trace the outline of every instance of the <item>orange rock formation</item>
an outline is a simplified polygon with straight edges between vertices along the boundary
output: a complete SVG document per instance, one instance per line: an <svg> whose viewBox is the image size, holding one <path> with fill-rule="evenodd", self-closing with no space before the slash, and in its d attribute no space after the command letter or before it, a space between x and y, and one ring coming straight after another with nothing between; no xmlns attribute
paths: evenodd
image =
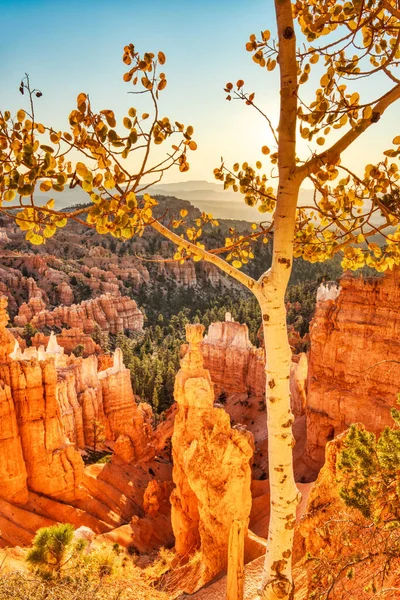
<svg viewBox="0 0 400 600"><path fill-rule="evenodd" d="M11 350L16 343L14 338L5 328L8 319L6 311L7 301L3 296L0 300L0 339L2 339L0 362L0 376L3 401L1 431L6 433L8 440L6 451L2 453L0 470L9 474L9 482L5 476L5 485L11 484L11 493L5 497L21 502L26 501L28 488L35 492L68 501L79 496L79 487L83 473L83 464L79 454L65 436L59 407L56 396L57 376L54 360L45 361L33 360L15 361L10 358Z"/></svg>
<svg viewBox="0 0 400 600"><path fill-rule="evenodd" d="M59 521L67 521L78 525L85 524L97 532L110 530L131 519L133 515L142 515L144 492L149 481L156 477L160 482L171 479L170 466L150 462L155 454L152 429L149 423L149 407L136 405L131 387L129 370L123 366L121 350L116 350L112 363L103 361L102 369L98 370L97 357L82 358L68 357L52 335L46 349L32 347L21 350L16 340L5 326L8 320L6 299L0 296L0 545L28 544L38 528ZM103 425L108 444L116 444L113 463L85 468L78 449L94 444L95 426L98 422ZM148 471L142 468L143 463L149 464Z"/></svg>
<svg viewBox="0 0 400 600"><path fill-rule="evenodd" d="M247 525L251 507L251 495L250 491L251 473L250 462L253 452L252 435L243 428L231 428L229 416L224 409L214 407L213 385L209 373L204 367L200 347L204 327L200 325L188 325L186 329L190 348L181 362L181 368L176 377L174 394L178 407L172 440L173 454L173 479L176 487L171 496L172 510L172 523L178 556L185 557L197 550L201 551L201 568L197 581L189 584L188 592L193 591L211 579L226 566L229 532L233 521L238 518Z"/></svg>
<svg viewBox="0 0 400 600"><path fill-rule="evenodd" d="M245 394L255 402L261 402L265 397L265 354L264 349L254 347L250 341L247 325L234 322L231 318L230 313L227 313L225 322L219 322L211 323L206 336L201 345L205 368L209 370L217 399L222 392L226 395L235 394ZM307 362L307 356L303 353L293 357L291 380L292 410L296 416L304 413L306 396Z"/></svg>
<svg viewBox="0 0 400 600"><path fill-rule="evenodd" d="M60 305L51 311L46 309L43 301L38 298L34 298L20 307L18 315L14 320L16 325L21 326L30 323L37 328L50 327L64 327L79 328L85 333L92 334L97 324L102 330L115 334L119 332L141 330L143 326L143 315L137 306L136 302L129 297L113 296L109 294L104 294L99 297L69 306Z"/></svg>
<svg viewBox="0 0 400 600"><path fill-rule="evenodd" d="M0 478L2 493L12 501L24 503L27 499L27 474L22 451L21 438L18 429L16 412L12 397L10 385L1 379L0 385ZM5 328L8 322L8 315L6 311L7 303L6 298L0 296L0 373L6 372L10 361L9 356L13 349L15 340L10 332Z"/></svg>
<svg viewBox="0 0 400 600"><path fill-rule="evenodd" d="M209 369L215 388L215 392L217 399L222 390L226 393L247 393L261 398L265 393L265 365L264 350L253 346L249 339L247 326L230 320L229 312L226 321L211 323L206 336L201 345L201 349L204 359L205 368Z"/></svg>
<svg viewBox="0 0 400 600"><path fill-rule="evenodd" d="M363 279L345 276L340 281L340 291L322 289L311 326L311 347L309 359L308 395L307 404L307 461L313 467L320 468L324 462L325 444L347 428L350 424L361 420L369 431L380 432L385 425L391 424L390 408L395 405L399 386L400 363L386 361L400 361L400 272L395 270L380 278Z"/></svg>
<svg viewBox="0 0 400 600"><path fill-rule="evenodd" d="M201 344L201 350L204 360L205 367L209 370L216 394L217 401L224 405L225 409L231 417L233 423L245 425L254 437L255 446L253 470L253 476L258 479L268 477L268 444L265 408L265 353L263 348L256 348L250 343L247 325L233 322L228 312L225 322L211 323L206 337ZM303 462L305 439L305 407L307 392L307 371L308 367L306 353L293 355L290 378L291 402L295 418L294 435L297 442L294 451L295 473L297 480L308 481L314 479L316 474Z"/></svg>
<svg viewBox="0 0 400 600"><path fill-rule="evenodd" d="M100 346L94 342L93 338L88 334L83 333L82 329L76 328L70 329L63 329L61 334L56 335L57 343L64 349L67 354L72 354L77 348L81 347L82 355L84 358L95 354L99 354L103 351ZM37 332L31 339L31 345L37 348L41 346L47 346L49 340L49 336L47 336L41 332Z"/></svg>

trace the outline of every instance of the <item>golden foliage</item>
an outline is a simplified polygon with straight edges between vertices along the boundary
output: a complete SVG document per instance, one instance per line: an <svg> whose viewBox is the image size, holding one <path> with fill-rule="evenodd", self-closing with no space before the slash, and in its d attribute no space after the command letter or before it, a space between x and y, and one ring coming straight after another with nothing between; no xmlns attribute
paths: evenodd
<svg viewBox="0 0 400 600"><path fill-rule="evenodd" d="M399 175L400 135L396 136L379 163L366 165L364 177L357 176L341 164L341 153L364 131L378 121L385 109L400 96L400 82L395 75L400 59L398 13L395 0L374 0L368 3L313 0L296 0L292 11L304 39L297 52L297 76L300 92L308 86L313 68L318 70L319 84L311 101L299 97L296 117L300 136L316 148L306 160L296 159L293 173L303 181L307 176L314 184L315 194L311 206L298 208L293 252L311 262L325 260L342 251L344 268L355 269L367 264L381 271L399 263L397 230L386 237L387 245L380 253L369 240L375 233L398 227L400 217L396 193ZM197 149L193 128L159 115L158 96L167 86L167 76L160 68L167 61L163 52L139 54L132 43L124 47L122 60L128 69L123 78L133 89L150 96L154 111L140 114L132 106L120 120L109 108L94 112L87 94L79 93L75 108L69 115L70 131L58 131L35 121L35 115L21 108L13 119L9 111L0 112L0 210L17 209L16 221L32 244L42 244L71 218L86 223L102 234L110 233L117 238L125 239L141 234L153 221L154 198L139 194L147 189L141 180L153 176L156 182L165 170L175 166L183 173L189 170L188 153ZM253 257L252 242L260 237L266 244L273 227L277 201L273 168L280 167L279 140L271 120L255 103L255 92L246 92L243 78L235 83L228 82L224 88L228 99L238 98L265 117L277 147L262 146L261 154L269 160L271 171L262 173L262 162L234 164L231 170L223 164L214 170L214 177L227 188L243 195L245 203L270 218L248 236L230 235L224 248L212 253L223 252L234 267L239 268ZM62 192L66 186L80 186L88 195L90 208L68 213L56 211L52 199L43 207L35 206L34 197L37 189L44 193ZM205 257L200 239L205 224L215 225L217 221L204 213L198 223L186 223L186 213L171 223L192 246L192 250L178 248L174 259L181 261ZM253 33L246 45L255 63L272 72L278 65L279 46L270 30L263 30L259 38ZM378 72L387 75L394 88L383 96L365 100L351 84ZM151 146L163 144L175 138L163 162L149 166ZM28 77L21 82L20 90L28 92L31 100L42 93L31 89ZM125 160L139 156L139 166L131 171ZM78 150L81 159L75 163L67 159L71 150ZM329 147L330 136L344 129L341 139ZM289 27L282 35L291 40L296 32Z"/></svg>

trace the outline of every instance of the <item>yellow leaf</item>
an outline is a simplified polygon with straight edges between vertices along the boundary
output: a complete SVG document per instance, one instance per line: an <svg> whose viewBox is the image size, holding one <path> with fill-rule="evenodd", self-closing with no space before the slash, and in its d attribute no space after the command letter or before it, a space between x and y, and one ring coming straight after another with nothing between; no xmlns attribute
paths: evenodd
<svg viewBox="0 0 400 600"><path fill-rule="evenodd" d="M33 233L34 234L29 237L29 242L33 244L34 245L39 245L43 244L44 240L44 239L41 235ZM27 240L28 238L28 234L31 232L27 232L29 233L26 235Z"/></svg>
<svg viewBox="0 0 400 600"><path fill-rule="evenodd" d="M238 269L242 266L242 265L241 261L237 260L235 260L232 262L232 266L233 266Z"/></svg>
<svg viewBox="0 0 400 600"><path fill-rule="evenodd" d="M77 106L79 106L85 102L86 102L87 99L87 95L84 93L80 93L77 97Z"/></svg>
<svg viewBox="0 0 400 600"><path fill-rule="evenodd" d="M50 224L45 227L43 234L45 238L49 238L53 236L56 232L57 231L57 227L54 225Z"/></svg>
<svg viewBox="0 0 400 600"><path fill-rule="evenodd" d="M134 234L134 230L130 227L126 227L121 230L121 233L124 238L131 238L133 235Z"/></svg>
<svg viewBox="0 0 400 600"><path fill-rule="evenodd" d="M329 83L330 82L330 78L328 74L325 73L320 80L320 83L322 87L326 87Z"/></svg>
<svg viewBox="0 0 400 600"><path fill-rule="evenodd" d="M55 204L55 200L54 199L50 199L46 204L46 207L49 209L53 209Z"/></svg>
<svg viewBox="0 0 400 600"><path fill-rule="evenodd" d="M101 197L97 194L93 193L89 195L93 203L98 204L101 202Z"/></svg>
<svg viewBox="0 0 400 600"><path fill-rule="evenodd" d="M358 102L360 97L358 93L356 92L355 92L351 95L350 99L350 103L351 105L359 103Z"/></svg>
<svg viewBox="0 0 400 600"><path fill-rule="evenodd" d="M16 191L14 190L8 190L4 193L4 195L3 197L5 201L12 201L15 197L16 195Z"/></svg>
<svg viewBox="0 0 400 600"><path fill-rule="evenodd" d="M316 140L317 144L320 145L324 145L325 141L325 138L323 137L318 137Z"/></svg>
<svg viewBox="0 0 400 600"><path fill-rule="evenodd" d="M299 84L303 84L307 82L308 80L308 75L307 73L303 73L300 77L299 82Z"/></svg>
<svg viewBox="0 0 400 600"><path fill-rule="evenodd" d="M40 147L44 152L52 154L53 152L54 154L54 149L50 146L46 145L42 144L44 145L40 145Z"/></svg>
<svg viewBox="0 0 400 600"><path fill-rule="evenodd" d="M183 218L187 216L188 212L186 209L182 209L180 212L180 216Z"/></svg>
<svg viewBox="0 0 400 600"><path fill-rule="evenodd" d="M267 145L266 147L265 144L261 149L261 151L264 155L268 155L270 152L270 150Z"/></svg>
<svg viewBox="0 0 400 600"><path fill-rule="evenodd" d="M133 192L129 192L126 197L126 201L127 207L131 210L136 208L137 206L137 202L135 194Z"/></svg>
<svg viewBox="0 0 400 600"><path fill-rule="evenodd" d="M82 189L86 192L91 192L93 188L91 183L85 180L85 181L82 182Z"/></svg>
<svg viewBox="0 0 400 600"><path fill-rule="evenodd" d="M106 189L113 189L115 186L115 181L113 177L106 178L103 184Z"/></svg>
<svg viewBox="0 0 400 600"><path fill-rule="evenodd" d="M19 109L17 113L17 118L20 123L22 123L24 121L25 117L25 111L23 109Z"/></svg>
<svg viewBox="0 0 400 600"><path fill-rule="evenodd" d="M393 140L392 143L396 145L400 145L400 136L396 136Z"/></svg>
<svg viewBox="0 0 400 600"><path fill-rule="evenodd" d="M55 225L58 227L62 228L62 227L66 226L67 222L67 218L64 217L64 218L59 219L55 221Z"/></svg>
<svg viewBox="0 0 400 600"><path fill-rule="evenodd" d="M94 177L93 182L93 187L99 187L101 184L103 179L103 175L100 173L99 173Z"/></svg>
<svg viewBox="0 0 400 600"><path fill-rule="evenodd" d="M40 185L40 191L45 192L49 191L52 187L52 183L51 180L45 180L47 181L43 181Z"/></svg>
<svg viewBox="0 0 400 600"><path fill-rule="evenodd" d="M85 178L88 170L86 166L83 163L79 162L76 165L76 171L79 176L83 178Z"/></svg>

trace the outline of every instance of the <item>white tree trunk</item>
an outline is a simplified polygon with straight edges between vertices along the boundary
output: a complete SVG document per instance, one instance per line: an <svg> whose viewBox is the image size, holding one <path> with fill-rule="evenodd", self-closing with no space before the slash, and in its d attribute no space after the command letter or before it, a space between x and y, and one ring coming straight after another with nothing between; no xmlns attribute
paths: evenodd
<svg viewBox="0 0 400 600"><path fill-rule="evenodd" d="M281 101L278 131L278 159L279 179L274 224L273 256L271 269L261 277L253 291L258 299L261 308L266 356L266 392L270 494L270 519L266 557L260 596L264 600L293 600L294 594L291 567L296 510L300 497L294 480L292 451L294 443L292 431L293 417L290 404L290 373L291 353L288 341L286 323L285 294L292 268L295 225L298 196L301 180L296 169L297 74L296 55L296 45L291 0L274 0L278 33Z"/></svg>
<svg viewBox="0 0 400 600"><path fill-rule="evenodd" d="M266 355L266 385L270 498L270 519L267 550L260 597L264 600L291 599L294 592L291 571L292 552L296 511L300 496L294 480L292 451L294 443L292 431L293 417L291 410L289 385L291 354L287 336L285 307L282 298L282 290L271 290L271 297L268 299L268 292L260 301L262 311L263 327Z"/></svg>

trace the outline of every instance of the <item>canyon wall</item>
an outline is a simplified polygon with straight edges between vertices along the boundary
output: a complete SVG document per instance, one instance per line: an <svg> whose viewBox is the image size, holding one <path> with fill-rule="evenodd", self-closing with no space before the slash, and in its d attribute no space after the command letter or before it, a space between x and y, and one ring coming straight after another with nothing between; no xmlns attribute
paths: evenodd
<svg viewBox="0 0 400 600"><path fill-rule="evenodd" d="M230 313L227 313L225 322L214 322L209 326L206 337L200 345L205 367L210 373L216 398L233 394L238 395L247 395L249 399L253 398L252 402L263 402L265 398L266 377L265 372L265 352L263 348L257 348L250 343L247 325L236 322L231 319ZM292 409L295 415L304 414L306 397L307 357L304 353L293 356L291 371L291 387Z"/></svg>
<svg viewBox="0 0 400 600"><path fill-rule="evenodd" d="M268 441L265 396L265 352L262 347L256 348L250 343L247 325L232 321L231 314L227 313L225 322L216 322L211 324L205 338L200 345L205 367L209 371L214 387L216 402L222 404L230 416L232 424L244 424L254 437L255 445L253 468L253 478L258 479L268 478ZM316 473L303 462L306 433L305 428L305 409L307 394L307 376L308 362L306 353L293 354L290 375L291 408L295 418L294 433L296 444L294 451L295 473L297 480L309 481L315 478Z"/></svg>
<svg viewBox="0 0 400 600"><path fill-rule="evenodd" d="M339 290L334 286L321 288L318 295L315 315L310 326L311 345L309 360L307 411L307 433L306 460L311 467L319 469L324 462L325 444L347 428L352 423L361 421L369 431L378 432L391 423L390 409L394 406L399 392L400 360L400 274L397 269L382 277L364 279L346 276L341 279Z"/></svg>
<svg viewBox="0 0 400 600"><path fill-rule="evenodd" d="M38 397L50 395L48 390L42 391L37 379L40 369L47 374L52 384L51 393L55 397L58 411L66 438L78 448L98 446L101 432L102 442L116 442L115 451L118 455L118 449L131 456L128 462L136 462L154 455L154 449L149 442L152 432L147 413L150 407L146 404L136 405L131 385L130 372L123 364L122 352L118 347L110 358L101 366L96 355L85 358L65 355L64 348L58 344L56 336L52 333L48 341L46 350L44 346L24 348L23 352L14 337L14 347L8 358L10 373L16 372L15 378L22 381L25 370L32 369L26 376L26 387L36 389ZM34 396L33 392L26 391L28 402ZM18 393L14 389L14 396Z"/></svg>
<svg viewBox="0 0 400 600"><path fill-rule="evenodd" d="M229 313L226 321L211 323L206 336L201 345L205 366L210 372L214 387L216 398L223 392L227 394L234 393L247 393L261 398L265 393L265 367L264 350L253 346L249 339L247 326L230 320Z"/></svg>

